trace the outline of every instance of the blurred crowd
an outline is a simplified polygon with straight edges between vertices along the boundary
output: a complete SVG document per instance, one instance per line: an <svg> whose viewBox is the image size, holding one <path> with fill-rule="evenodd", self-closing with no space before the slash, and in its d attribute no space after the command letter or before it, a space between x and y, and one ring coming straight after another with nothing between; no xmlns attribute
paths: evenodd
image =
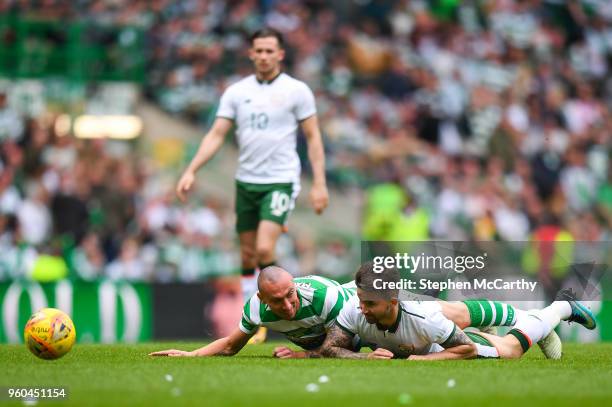
<svg viewBox="0 0 612 407"><path fill-rule="evenodd" d="M153 156L145 154L146 142L105 139L79 139L62 130L62 115L46 111L33 117L26 117L8 103L9 87L0 89L0 281L26 278L44 282L72 278L94 281L103 278L118 280L168 282L192 282L239 273L239 259L234 224L233 205L212 195L202 198L196 195L186 206L178 203L172 190L175 179L174 172L162 169ZM303 236L298 240L288 234L279 243L280 262L295 274L316 268L331 275L342 276L350 273L346 267L348 256L343 244L331 238L318 251L313 238ZM338 253L346 262L327 260L328 253ZM88 100L97 99L89 91ZM346 266L328 269L335 264Z"/></svg>
<svg viewBox="0 0 612 407"><path fill-rule="evenodd" d="M288 45L287 70L315 89L328 156L329 181L341 188L366 188L382 182L394 183L406 194L405 204L398 208L404 218L390 226L403 228L393 238L417 238L527 240L548 226L577 240L602 240L608 237L611 224L610 148L612 129L612 75L612 5L604 1L493 0L489 1L363 1L191 2L167 4L165 16L152 28L153 71L150 80L151 95L166 109L209 124L219 94L227 84L250 72L245 35L263 23L285 33ZM389 239L389 226L372 232L364 227L364 234L371 239ZM414 211L424 226L422 234L409 232Z"/></svg>
<svg viewBox="0 0 612 407"><path fill-rule="evenodd" d="M253 70L246 55L248 34L266 24L284 33L287 42L286 70L313 87L326 146L328 179L335 188L365 190L363 237L370 239L528 240L537 239L609 240L612 223L612 167L610 163L612 124L612 3L605 0L428 0L301 0L181 0L90 0L68 1L5 1L3 8L61 18L77 18L104 24L141 27L146 32L147 74L145 93L167 111L190 118L203 127L210 125L221 92L227 85ZM117 155L107 144L55 137L51 128L21 119L5 105L0 107L0 136L2 140L2 173L0 185L2 243L13 247L15 264L27 264L40 244L62 235L64 240L47 245L52 252L70 247L66 235L75 242L69 260L84 263L74 269L130 278L199 279L202 260L228 270L236 265L230 209L227 204L211 201L194 208L177 208L168 194L147 194L152 175L132 151ZM329 242L318 256L312 242L301 247L293 241L286 243L289 263L309 261L294 268L306 271L347 270L349 248L341 241ZM18 250L20 241L29 241L28 250ZM92 227L82 228L85 216Z"/></svg>
<svg viewBox="0 0 612 407"><path fill-rule="evenodd" d="M233 273L235 267L232 246L231 226L226 218L229 211L211 199L199 207L176 207L169 195L159 198L155 189L157 177L151 175L150 164L123 142L102 140L81 140L67 135L59 136L45 117L23 121L6 106L4 94L0 92L0 128L5 131L0 147L0 279L28 277L43 281L72 276L93 280L105 276L116 279L172 281L176 280L191 281L213 274Z"/></svg>

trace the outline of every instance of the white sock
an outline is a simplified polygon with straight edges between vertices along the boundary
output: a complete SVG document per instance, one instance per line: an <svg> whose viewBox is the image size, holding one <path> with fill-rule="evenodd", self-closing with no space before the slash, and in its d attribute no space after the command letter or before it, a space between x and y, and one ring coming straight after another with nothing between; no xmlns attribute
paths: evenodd
<svg viewBox="0 0 612 407"><path fill-rule="evenodd" d="M246 303L257 291L257 277L255 274L248 276L241 276L241 284L243 299L243 303Z"/></svg>
<svg viewBox="0 0 612 407"><path fill-rule="evenodd" d="M561 320L567 320L571 315L572 311L570 303L567 301L554 301L554 302L546 308L553 308L558 316Z"/></svg>
<svg viewBox="0 0 612 407"><path fill-rule="evenodd" d="M516 323L522 319L526 318L529 314L529 312L521 309L515 308L515 321L514 326L516 326Z"/></svg>
<svg viewBox="0 0 612 407"><path fill-rule="evenodd" d="M551 312L542 312L545 310L530 310L520 317L517 317L517 321L514 328L520 331L529 338L532 344L541 340L549 334L556 325L550 324L549 319L553 319L557 316ZM559 320L558 318L557 318L557 325Z"/></svg>
<svg viewBox="0 0 612 407"><path fill-rule="evenodd" d="M569 308L571 314L571 308L566 301L558 301L545 308L539 311L539 315L544 320L554 329L559 324L561 320L567 318L565 312L566 311L563 306L565 304Z"/></svg>
<svg viewBox="0 0 612 407"><path fill-rule="evenodd" d="M496 348L495 347L482 345L478 343L475 343L477 349L477 353L478 357L485 358L499 358L499 354Z"/></svg>

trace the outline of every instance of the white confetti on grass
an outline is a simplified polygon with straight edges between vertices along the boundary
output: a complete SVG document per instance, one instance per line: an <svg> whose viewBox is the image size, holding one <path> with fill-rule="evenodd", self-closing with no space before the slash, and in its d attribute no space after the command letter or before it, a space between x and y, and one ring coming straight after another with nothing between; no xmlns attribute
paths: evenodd
<svg viewBox="0 0 612 407"><path fill-rule="evenodd" d="M169 382L172 382L173 380L173 376L170 374L166 374L165 376L165 380Z"/></svg>
<svg viewBox="0 0 612 407"><path fill-rule="evenodd" d="M447 382L447 387L449 388L453 388L456 386L456 382L455 379L449 379Z"/></svg>
<svg viewBox="0 0 612 407"><path fill-rule="evenodd" d="M175 397L177 397L181 396L182 393L180 388L176 387L175 387L171 390L171 394Z"/></svg>
<svg viewBox="0 0 612 407"><path fill-rule="evenodd" d="M403 393L399 395L398 400L399 404L405 405L410 404L412 403L413 399L411 395L407 393Z"/></svg>
<svg viewBox="0 0 612 407"><path fill-rule="evenodd" d="M327 375L323 375L321 376L320 376L318 380L320 384L321 383L328 383L330 379L329 378Z"/></svg>
<svg viewBox="0 0 612 407"><path fill-rule="evenodd" d="M318 392L319 390L319 386L315 383L310 383L306 385L306 391L311 393Z"/></svg>

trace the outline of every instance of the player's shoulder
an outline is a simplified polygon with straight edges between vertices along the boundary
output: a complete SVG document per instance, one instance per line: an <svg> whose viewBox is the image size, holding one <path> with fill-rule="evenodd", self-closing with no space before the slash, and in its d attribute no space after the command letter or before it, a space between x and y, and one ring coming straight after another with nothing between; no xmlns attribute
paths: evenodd
<svg viewBox="0 0 612 407"><path fill-rule="evenodd" d="M325 277L313 275L308 275L306 276L294 278L294 283L299 287L311 287L317 289L325 289L331 287L335 287L339 286L339 283Z"/></svg>
<svg viewBox="0 0 612 407"><path fill-rule="evenodd" d="M257 294L258 293L254 293L245 303L244 306L244 310L245 314L250 315L256 315L260 314L261 302Z"/></svg>
<svg viewBox="0 0 612 407"><path fill-rule="evenodd" d="M433 316L439 313L441 309L439 304L435 301L401 301L400 303L401 311L407 316L411 318L419 319L424 320L429 320Z"/></svg>
<svg viewBox="0 0 612 407"><path fill-rule="evenodd" d="M238 92L247 88L251 88L256 81L255 76L256 75L253 74L240 78L232 82L226 87L225 92L227 93Z"/></svg>
<svg viewBox="0 0 612 407"><path fill-rule="evenodd" d="M294 283L298 291L305 300L310 303L313 303L320 300L325 298L327 286L320 279L318 276L309 275L309 276L294 278Z"/></svg>
<svg viewBox="0 0 612 407"><path fill-rule="evenodd" d="M444 316L441 311L441 307L437 301L401 301L402 321L407 321L405 327L409 327L415 334L434 342L440 343L448 337L456 325Z"/></svg>
<svg viewBox="0 0 612 407"><path fill-rule="evenodd" d="M348 314L355 316L359 316L362 315L360 311L359 298L356 296L352 296L344 302L343 309L342 307L341 313Z"/></svg>
<svg viewBox="0 0 612 407"><path fill-rule="evenodd" d="M298 79L292 76L287 73L283 72L279 78L280 79L279 83L280 83L284 86L289 86L293 87L297 89L310 89L308 85L305 82Z"/></svg>

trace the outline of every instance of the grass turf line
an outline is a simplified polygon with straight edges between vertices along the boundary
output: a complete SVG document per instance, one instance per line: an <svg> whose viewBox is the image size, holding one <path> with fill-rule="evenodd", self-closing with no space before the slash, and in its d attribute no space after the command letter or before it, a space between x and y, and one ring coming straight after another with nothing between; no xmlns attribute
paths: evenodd
<svg viewBox="0 0 612 407"><path fill-rule="evenodd" d="M64 358L54 361L38 360L21 345L0 345L0 387L37 386L66 386L70 395L67 401L41 402L37 405L78 406L139 405L144 406L188 405L223 406L339 406L462 405L506 405L516 407L517 403L529 405L609 405L612 401L612 344L564 344L564 358L559 361L546 360L536 347L520 360L485 360L430 362L417 362L400 360L384 361L358 361L323 359L299 360L278 360L271 357L272 349L280 343L249 346L235 357L191 358L153 358L146 355L151 351L172 348L191 350L202 344L174 342L131 345L78 345ZM318 383L319 391L313 393L305 391L308 383ZM329 383L320 384L317 379L322 375L329 376ZM447 387L450 379L456 382L455 387ZM0 401L3 405L8 399L2 394ZM172 375L172 381L165 380L167 374ZM24 405L20 401L9 404Z"/></svg>

